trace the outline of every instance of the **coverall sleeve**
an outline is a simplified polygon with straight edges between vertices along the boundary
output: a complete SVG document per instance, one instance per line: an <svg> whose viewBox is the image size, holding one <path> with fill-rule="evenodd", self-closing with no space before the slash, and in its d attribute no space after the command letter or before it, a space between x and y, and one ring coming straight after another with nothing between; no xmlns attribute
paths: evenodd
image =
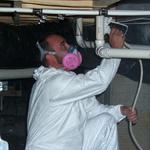
<svg viewBox="0 0 150 150"><path fill-rule="evenodd" d="M122 115L120 108L123 105L114 105L116 106L110 105L105 105L98 102L94 96L92 99L88 99L86 102L85 104L84 102L85 111L86 109L88 119L90 119L100 114L104 113L108 113L110 114L115 118L116 122L119 122L127 116Z"/></svg>
<svg viewBox="0 0 150 150"><path fill-rule="evenodd" d="M53 89L53 92L51 92L51 105L57 105L64 104L80 100L84 100L86 98L94 96L99 94L103 92L108 86L112 80L116 73L120 62L120 59L103 59L100 65L98 66L94 69L89 71L85 74L80 74L78 75L69 73L63 74L64 73L57 75L54 80L56 81L51 82L51 85Z"/></svg>

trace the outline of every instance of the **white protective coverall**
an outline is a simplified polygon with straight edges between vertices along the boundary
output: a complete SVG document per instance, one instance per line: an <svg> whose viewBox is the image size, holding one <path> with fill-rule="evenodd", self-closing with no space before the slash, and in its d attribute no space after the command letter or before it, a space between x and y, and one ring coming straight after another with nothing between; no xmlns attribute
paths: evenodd
<svg viewBox="0 0 150 150"><path fill-rule="evenodd" d="M117 123L124 118L120 111L120 105L114 106L108 106L101 104L96 100L95 96L103 92L107 88L117 71L120 61L119 59L103 59L100 65L94 69L89 71L85 74L80 74L76 75L75 73L70 71L69 72L59 69L51 68L46 68L42 66L35 70L34 77L37 80L34 85L32 89L29 106L28 117L28 133L26 146L26 150L118 150L117 127Z"/></svg>

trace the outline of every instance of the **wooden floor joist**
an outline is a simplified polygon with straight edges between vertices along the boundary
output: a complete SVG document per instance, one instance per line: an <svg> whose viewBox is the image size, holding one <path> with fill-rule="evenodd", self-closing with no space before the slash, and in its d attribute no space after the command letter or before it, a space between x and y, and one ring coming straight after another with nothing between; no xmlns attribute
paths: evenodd
<svg viewBox="0 0 150 150"><path fill-rule="evenodd" d="M107 7L121 0L5 0L5 2L0 2L0 8L3 7L12 7L27 8L31 8L50 9L69 9L74 10L78 9L87 10L98 9ZM30 24L37 23L38 23L39 19L38 17L33 15L33 14L24 15L22 14L18 14L19 18L14 18L13 14L9 14L8 16L1 14L0 15L0 22L9 23L9 24L13 24L15 23L15 19L19 19L20 24L27 24L32 23ZM58 19L58 16L56 15L48 15L47 17L49 21L56 19ZM92 20L88 19L84 22L92 22L90 21Z"/></svg>
<svg viewBox="0 0 150 150"><path fill-rule="evenodd" d="M110 6L110 5L115 3L121 0L20 0L22 3L22 7L26 7L30 8L34 6L37 7L51 7L49 6L57 7L59 8L64 7L69 9L69 7L72 8L101 8Z"/></svg>

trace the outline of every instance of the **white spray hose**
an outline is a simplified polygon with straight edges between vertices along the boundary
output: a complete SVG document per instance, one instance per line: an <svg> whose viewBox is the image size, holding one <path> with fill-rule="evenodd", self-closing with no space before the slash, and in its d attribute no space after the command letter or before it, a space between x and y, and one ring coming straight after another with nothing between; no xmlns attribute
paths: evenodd
<svg viewBox="0 0 150 150"><path fill-rule="evenodd" d="M134 101L132 105L132 109L134 112L136 104L138 99L142 84L143 76L143 67L142 62L139 58L140 70L141 70L140 73L140 79L137 91ZM132 123L130 120L129 125L129 131L132 139L134 143L139 150L143 150L143 149L140 145L135 137L134 133L133 132ZM125 43L125 47L131 49L133 48L129 45L130 44Z"/></svg>

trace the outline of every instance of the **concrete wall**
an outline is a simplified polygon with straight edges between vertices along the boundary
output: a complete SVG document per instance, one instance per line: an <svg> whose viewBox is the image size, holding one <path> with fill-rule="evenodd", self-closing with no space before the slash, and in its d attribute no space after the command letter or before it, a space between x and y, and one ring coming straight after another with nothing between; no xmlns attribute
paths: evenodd
<svg viewBox="0 0 150 150"><path fill-rule="evenodd" d="M137 139L143 148L145 150L150 150L150 144L149 140L150 138L150 107L150 85L146 84L143 84L142 87L136 107L138 110L138 115L139 117L138 122L133 128L134 133ZM118 104L131 105L133 102L135 95L138 83L129 79L125 77L117 74L111 85L110 99L110 103L114 105ZM122 122L118 124L119 139L120 149L121 150L135 150L137 149L132 142L128 131L128 124L127 120L123 120Z"/></svg>

